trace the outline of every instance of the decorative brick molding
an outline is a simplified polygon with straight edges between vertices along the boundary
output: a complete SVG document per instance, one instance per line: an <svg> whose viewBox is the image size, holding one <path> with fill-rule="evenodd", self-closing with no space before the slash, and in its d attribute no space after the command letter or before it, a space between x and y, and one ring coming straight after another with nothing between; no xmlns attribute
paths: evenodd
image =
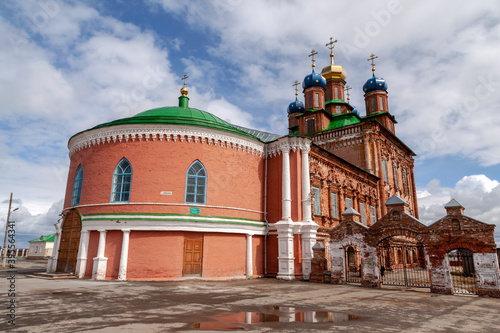
<svg viewBox="0 0 500 333"><path fill-rule="evenodd" d="M121 125L96 129L80 133L71 138L68 144L70 158L77 151L102 144L111 143L148 140L157 141L191 142L219 146L257 155L262 156L264 152L264 143L242 136L221 131L205 128L187 126L167 125Z"/></svg>

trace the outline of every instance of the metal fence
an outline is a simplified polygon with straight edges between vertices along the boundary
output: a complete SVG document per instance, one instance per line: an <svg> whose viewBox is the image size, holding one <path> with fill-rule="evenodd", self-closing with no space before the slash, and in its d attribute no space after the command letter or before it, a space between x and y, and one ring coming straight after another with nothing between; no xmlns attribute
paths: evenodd
<svg viewBox="0 0 500 333"><path fill-rule="evenodd" d="M345 249L345 260L346 268L345 266L346 276L346 281L352 283L361 283L362 270L360 250L356 247L350 246Z"/></svg>
<svg viewBox="0 0 500 333"><path fill-rule="evenodd" d="M450 271L454 294L477 294L477 282L474 265L473 254L471 251L464 249L457 249L448 253L448 257L450 266Z"/></svg>
<svg viewBox="0 0 500 333"><path fill-rule="evenodd" d="M423 246L421 245L412 245L407 246L403 245L379 246L379 250L381 266L381 279L383 284L389 285L430 288L430 283L429 272L426 264Z"/></svg>

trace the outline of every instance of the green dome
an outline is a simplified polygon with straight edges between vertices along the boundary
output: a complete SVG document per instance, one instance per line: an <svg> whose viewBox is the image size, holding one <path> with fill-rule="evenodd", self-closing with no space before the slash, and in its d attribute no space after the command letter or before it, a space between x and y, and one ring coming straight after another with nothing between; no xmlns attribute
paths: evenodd
<svg viewBox="0 0 500 333"><path fill-rule="evenodd" d="M170 107L162 107L148 110L137 114L131 117L116 120L98 125L86 131L102 128L121 125L144 124L177 125L201 127L223 131L240 135L261 141L259 139L235 127L229 123L219 118L208 112L194 108L174 106Z"/></svg>

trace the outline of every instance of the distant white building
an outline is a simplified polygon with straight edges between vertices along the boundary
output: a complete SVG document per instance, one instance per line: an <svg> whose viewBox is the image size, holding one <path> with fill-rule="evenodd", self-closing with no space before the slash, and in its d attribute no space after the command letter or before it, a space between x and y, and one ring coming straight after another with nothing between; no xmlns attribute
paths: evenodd
<svg viewBox="0 0 500 333"><path fill-rule="evenodd" d="M28 241L30 245L27 259L43 259L52 255L53 248L54 246L55 234L44 236L40 236L39 238Z"/></svg>

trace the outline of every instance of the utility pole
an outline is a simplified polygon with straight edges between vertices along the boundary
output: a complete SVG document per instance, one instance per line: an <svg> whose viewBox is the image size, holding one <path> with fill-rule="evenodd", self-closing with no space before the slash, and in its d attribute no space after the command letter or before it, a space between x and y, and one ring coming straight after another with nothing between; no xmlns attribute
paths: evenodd
<svg viewBox="0 0 500 333"><path fill-rule="evenodd" d="M6 249L7 243L7 238L8 234L9 222L11 212L11 208L13 193L11 192L9 204L8 213L5 228L4 242L2 250L3 252L3 259L2 266L6 267L7 248ZM15 208L12 212L16 211L19 208Z"/></svg>

